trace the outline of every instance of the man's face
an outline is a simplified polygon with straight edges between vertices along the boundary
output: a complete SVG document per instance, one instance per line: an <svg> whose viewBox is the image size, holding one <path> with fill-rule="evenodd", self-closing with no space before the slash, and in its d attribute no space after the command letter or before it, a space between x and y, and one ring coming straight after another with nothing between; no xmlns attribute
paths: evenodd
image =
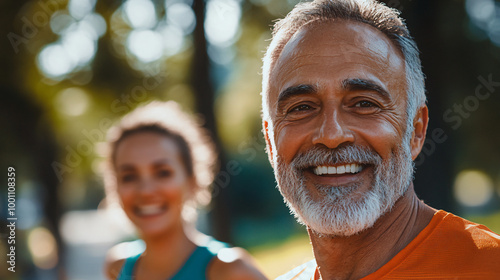
<svg viewBox="0 0 500 280"><path fill-rule="evenodd" d="M334 22L308 25L299 30L284 48L271 73L269 99L271 121L268 134L274 168L280 190L299 220L320 233L338 235L351 235L369 227L406 191L412 175L412 150L410 146L413 131L406 131L406 81L404 60L401 54L384 34L367 24L339 20Z"/></svg>

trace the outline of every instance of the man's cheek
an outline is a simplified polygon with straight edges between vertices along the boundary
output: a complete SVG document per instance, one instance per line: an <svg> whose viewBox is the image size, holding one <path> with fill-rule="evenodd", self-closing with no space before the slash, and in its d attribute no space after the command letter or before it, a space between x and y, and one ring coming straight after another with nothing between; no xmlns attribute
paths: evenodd
<svg viewBox="0 0 500 280"><path fill-rule="evenodd" d="M293 127L288 126L278 129L276 132L276 144L277 154L284 159L286 163L290 163L295 156L300 150L302 146L303 148L306 144L304 135L307 135L303 132L297 131L297 129Z"/></svg>

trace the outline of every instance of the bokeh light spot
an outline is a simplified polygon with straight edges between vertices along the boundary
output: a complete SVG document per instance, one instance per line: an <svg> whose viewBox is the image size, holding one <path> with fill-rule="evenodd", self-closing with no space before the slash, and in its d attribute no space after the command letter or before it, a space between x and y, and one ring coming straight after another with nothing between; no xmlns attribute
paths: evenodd
<svg viewBox="0 0 500 280"><path fill-rule="evenodd" d="M99 14L93 13L91 13L84 17L82 21L80 23L82 26L87 28L88 32L94 35L94 39L97 39L105 34L107 27L105 19Z"/></svg>
<svg viewBox="0 0 500 280"><path fill-rule="evenodd" d="M97 50L96 47L95 42L89 35L85 30L77 29L72 32L68 32L62 36L62 45L72 62L77 65L83 65L89 62L94 57Z"/></svg>
<svg viewBox="0 0 500 280"><path fill-rule="evenodd" d="M39 54L37 59L39 68L44 74L50 77L55 78L59 78L59 77L67 74L73 70L76 64L71 60L69 55L65 49L61 45L56 43L45 46Z"/></svg>
<svg viewBox="0 0 500 280"><path fill-rule="evenodd" d="M238 2L231 0L209 0L207 4L207 13L204 26L207 39L210 43L219 46L224 47L232 44L239 28L239 22L241 14L241 9Z"/></svg>
<svg viewBox="0 0 500 280"><path fill-rule="evenodd" d="M500 18L497 18L493 20L488 24L488 34L490 38L490 39L495 45L500 47Z"/></svg>
<svg viewBox="0 0 500 280"><path fill-rule="evenodd" d="M222 262L229 263L233 262L238 258L238 254L234 248L222 248L218 253L218 257Z"/></svg>
<svg viewBox="0 0 500 280"><path fill-rule="evenodd" d="M466 3L466 8L467 12L472 19L479 22L486 22L490 20L491 18L495 16L495 4L493 0L467 0Z"/></svg>
<svg viewBox="0 0 500 280"><path fill-rule="evenodd" d="M127 39L127 46L128 50L140 60L146 63L154 61L158 59L163 55L163 51L162 36L157 32L149 30L133 30L129 35Z"/></svg>
<svg viewBox="0 0 500 280"><path fill-rule="evenodd" d="M39 227L31 231L28 236L28 247L30 252L33 257L33 261L35 265L39 268L44 269L49 269L54 268L58 261L57 249L57 245L55 239L50 231L45 228Z"/></svg>
<svg viewBox="0 0 500 280"><path fill-rule="evenodd" d="M74 18L71 16L65 11L56 11L52 16L50 22L50 26L52 31L56 34L61 35L67 28L69 26L75 22Z"/></svg>
<svg viewBox="0 0 500 280"><path fill-rule="evenodd" d="M182 32L178 27L169 25L171 26L166 26L160 29L159 31L162 35L163 39L164 50L166 55L173 55L179 52L182 48L184 40L184 37Z"/></svg>
<svg viewBox="0 0 500 280"><path fill-rule="evenodd" d="M126 18L129 22L131 27L136 28L151 28L155 26L157 22L157 19L154 4L149 0L128 0L124 5L124 13Z"/></svg>
<svg viewBox="0 0 500 280"><path fill-rule="evenodd" d="M55 106L62 114L70 116L78 116L84 113L88 109L89 105L89 99L87 93L83 89L75 87L71 87L63 90L59 92L55 100Z"/></svg>
<svg viewBox="0 0 500 280"><path fill-rule="evenodd" d="M92 12L96 3L96 0L70 0L68 4L68 9L70 14L76 19L80 19L82 18L91 12Z"/></svg>
<svg viewBox="0 0 500 280"><path fill-rule="evenodd" d="M454 193L457 200L462 204L466 206L472 207L476 207L481 206L485 204L492 198L494 191L493 183L489 176L484 173L480 171L472 170L466 170L459 173L455 181L454 188Z"/></svg>
<svg viewBox="0 0 500 280"><path fill-rule="evenodd" d="M195 16L193 11L191 7L184 3L175 3L167 8L167 20L169 24L176 26L182 29L185 35L190 33L194 30L196 19L195 21Z"/></svg>

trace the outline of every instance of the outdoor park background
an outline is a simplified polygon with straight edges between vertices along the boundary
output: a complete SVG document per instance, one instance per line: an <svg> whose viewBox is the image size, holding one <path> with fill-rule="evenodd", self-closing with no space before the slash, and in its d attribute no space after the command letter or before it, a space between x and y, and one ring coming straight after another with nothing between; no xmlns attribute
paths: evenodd
<svg viewBox="0 0 500 280"><path fill-rule="evenodd" d="M142 103L156 99L178 101L186 110L201 115L220 147L221 170L214 185L214 202L200 217L200 229L220 239L249 249L269 277L274 277L311 258L311 252L304 228L296 224L289 214L275 185L273 174L264 151L264 141L261 134L260 106L261 58L270 37L270 26L275 19L284 17L297 0L170 0L107 0L34 0L30 1L1 1L0 6L0 27L2 38L0 45L0 171L3 185L0 195L1 216L0 279L102 279L102 261L107 248L120 241L133 239L133 233L123 227L116 216L98 209L104 195L100 174L102 161L100 144L110 123ZM401 10L420 48L427 81L430 121L428 136L422 155L417 161L415 184L418 195L433 207L450 211L484 224L500 233L500 109L500 2L491 0L420 0L392 1L386 3ZM16 273L7 271L7 169L10 165L16 169Z"/></svg>

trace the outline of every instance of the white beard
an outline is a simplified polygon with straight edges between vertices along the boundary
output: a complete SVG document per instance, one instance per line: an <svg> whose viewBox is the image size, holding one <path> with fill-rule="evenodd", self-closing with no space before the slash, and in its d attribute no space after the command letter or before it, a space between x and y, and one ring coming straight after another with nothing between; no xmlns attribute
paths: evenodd
<svg viewBox="0 0 500 280"><path fill-rule="evenodd" d="M275 161L276 170L275 174L279 189L287 205L298 221L317 233L322 235L335 236L352 236L373 226L378 219L392 208L395 203L407 190L413 175L413 163L411 156L409 141L412 133L406 133L401 146L396 149L387 160L383 160L378 154L369 149L352 145L341 147L336 149L320 148L316 147L303 154L297 155L288 166L279 156ZM351 162L373 165L374 169L370 190L365 193L360 190L363 181L352 185L337 186L323 185L306 186L306 179L303 174L304 169L312 166L325 165L332 165L339 163ZM318 195L313 196L310 189L311 187L315 188Z"/></svg>

